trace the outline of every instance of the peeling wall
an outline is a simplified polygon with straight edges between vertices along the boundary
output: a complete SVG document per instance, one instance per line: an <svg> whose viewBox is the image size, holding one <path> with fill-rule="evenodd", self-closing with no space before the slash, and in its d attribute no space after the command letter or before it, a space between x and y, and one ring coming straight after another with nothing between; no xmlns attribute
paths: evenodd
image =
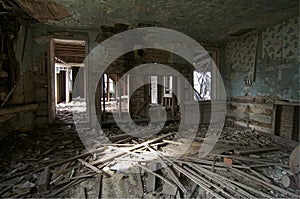
<svg viewBox="0 0 300 199"><path fill-rule="evenodd" d="M299 101L300 92L299 81L300 77L299 68L299 32L300 18L296 17L279 24L274 25L252 34L238 38L232 41L226 43L222 53L221 68L221 72L226 90L228 96L243 96L247 95L252 96L273 96L284 100L293 101Z"/></svg>

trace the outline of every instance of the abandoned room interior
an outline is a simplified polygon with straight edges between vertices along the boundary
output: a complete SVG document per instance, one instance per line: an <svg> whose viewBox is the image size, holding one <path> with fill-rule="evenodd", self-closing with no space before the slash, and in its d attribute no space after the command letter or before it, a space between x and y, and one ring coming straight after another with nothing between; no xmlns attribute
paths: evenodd
<svg viewBox="0 0 300 199"><path fill-rule="evenodd" d="M300 94L300 50L299 43L300 31L299 0L179 0L174 1L152 0L124 0L120 1L104 0L0 0L0 197L7 198L300 198L299 100Z"/></svg>

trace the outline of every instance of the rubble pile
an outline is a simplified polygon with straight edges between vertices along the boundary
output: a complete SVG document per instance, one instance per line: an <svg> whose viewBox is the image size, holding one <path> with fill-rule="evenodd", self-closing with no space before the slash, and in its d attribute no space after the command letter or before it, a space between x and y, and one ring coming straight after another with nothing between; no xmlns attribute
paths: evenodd
<svg viewBox="0 0 300 199"><path fill-rule="evenodd" d="M294 146L283 146L274 142L269 138L249 129L242 129L234 127L225 127L217 143L207 156L199 159L199 151L207 133L207 127L195 128L188 128L183 136L178 135L175 126L165 127L160 134L147 138L143 138L124 135L120 129L105 129L105 135L111 142L99 143L94 151L87 151L83 146L73 126L69 127L65 125L59 129L55 128L41 133L33 139L28 135L19 135L18 141L23 140L23 144L29 142L24 149L11 144L10 153L16 152L14 157L3 159L1 167L0 197L77 197L84 198L88 197L95 198L164 198L168 197L177 198L213 197L218 198L232 197L237 198L281 198L286 197L297 198L299 194L299 172L290 168L290 155ZM189 131L197 131L196 137L189 142ZM82 132L90 133L95 136L96 129L83 129ZM151 126L146 130L151 131Z"/></svg>

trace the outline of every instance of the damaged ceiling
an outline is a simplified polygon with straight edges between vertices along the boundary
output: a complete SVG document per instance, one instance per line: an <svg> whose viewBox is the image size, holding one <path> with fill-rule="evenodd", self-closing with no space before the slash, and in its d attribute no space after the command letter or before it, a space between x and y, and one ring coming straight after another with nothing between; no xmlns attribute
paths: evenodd
<svg viewBox="0 0 300 199"><path fill-rule="evenodd" d="M240 35L240 33L246 34L250 31L263 28L269 25L281 22L292 17L299 16L299 1L295 0L254 0L250 1L242 0L203 0L199 1L193 0L180 0L176 1L168 0L122 0L118 1L106 0L97 1L93 0L14 0L10 1L6 0L0 0L1 6L1 13L11 13L27 15L39 22L62 27L76 29L89 29L100 30L101 25L112 26L117 23L129 24L132 27L139 27L152 26L168 28L179 31L186 34L199 41L205 41L218 42L227 40Z"/></svg>
<svg viewBox="0 0 300 199"><path fill-rule="evenodd" d="M73 28L100 28L101 25L107 25L111 26L117 23L123 23L128 24L133 27L146 26L155 26L173 29L184 33L199 41L223 41L232 37L231 35L244 30L264 28L264 27L298 15L299 9L299 1L295 0L254 0L250 1L242 0L203 0L199 1L193 0L186 1L182 0L177 1L167 0L122 0L118 1L106 0L97 1L91 0L54 0L64 6L72 16L59 21L47 22L49 24Z"/></svg>
<svg viewBox="0 0 300 199"><path fill-rule="evenodd" d="M69 17L71 16L69 12L61 5L52 0L0 0L0 11L1 15L7 14L8 16L13 17L21 17L28 20L28 18L34 19L35 21L43 23L48 21L51 20L60 20L64 18Z"/></svg>
<svg viewBox="0 0 300 199"><path fill-rule="evenodd" d="M59 20L70 16L69 12L63 7L51 0L15 0L18 5L30 16L40 22L45 22L49 20Z"/></svg>

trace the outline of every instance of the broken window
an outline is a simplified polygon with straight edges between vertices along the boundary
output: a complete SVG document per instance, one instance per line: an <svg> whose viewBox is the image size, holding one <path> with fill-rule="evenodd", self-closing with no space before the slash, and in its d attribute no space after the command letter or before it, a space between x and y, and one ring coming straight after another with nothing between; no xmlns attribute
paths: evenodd
<svg viewBox="0 0 300 199"><path fill-rule="evenodd" d="M193 71L194 93L194 99L197 101L211 100L211 72L209 71L199 71L195 70Z"/></svg>

